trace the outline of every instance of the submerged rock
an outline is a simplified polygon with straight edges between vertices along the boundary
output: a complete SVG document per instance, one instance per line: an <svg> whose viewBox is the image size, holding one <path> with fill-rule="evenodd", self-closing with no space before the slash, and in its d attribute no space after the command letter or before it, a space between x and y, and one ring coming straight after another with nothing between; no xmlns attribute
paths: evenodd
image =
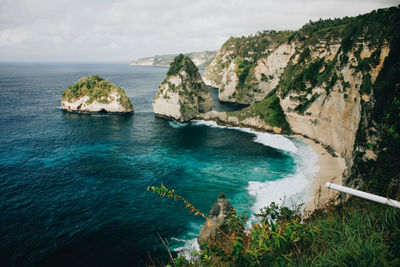
<svg viewBox="0 0 400 267"><path fill-rule="evenodd" d="M235 212L230 202L226 199L225 195L221 193L218 198L217 202L215 202L210 211L207 217L207 221L206 222L201 229L198 238L198 242L201 248L203 243L217 242L222 241L226 241L224 236L218 229L223 230L226 234L229 230L229 219Z"/></svg>
<svg viewBox="0 0 400 267"><path fill-rule="evenodd" d="M71 112L90 113L104 112L115 113L133 113L134 110L130 101L121 87L118 87L98 75L93 75L91 76L82 78L77 82L68 87L63 93L61 105L63 110Z"/></svg>
<svg viewBox="0 0 400 267"><path fill-rule="evenodd" d="M212 107L212 97L209 88L205 85L197 68L190 58L181 54L174 59L170 66L170 68L165 79L161 84L153 102L153 108L155 115L168 118L183 122L188 121L196 117L200 113L204 113L210 111Z"/></svg>

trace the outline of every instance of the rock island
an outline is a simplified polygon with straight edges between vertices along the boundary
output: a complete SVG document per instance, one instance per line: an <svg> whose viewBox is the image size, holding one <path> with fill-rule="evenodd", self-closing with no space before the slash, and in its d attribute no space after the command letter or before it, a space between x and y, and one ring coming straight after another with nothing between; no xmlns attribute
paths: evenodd
<svg viewBox="0 0 400 267"><path fill-rule="evenodd" d="M113 113L133 113L134 111L132 104L122 88L116 86L109 81L98 75L93 75L91 76L82 78L77 82L68 87L63 93L61 104L63 110L71 112L88 113L96 113L100 112Z"/></svg>

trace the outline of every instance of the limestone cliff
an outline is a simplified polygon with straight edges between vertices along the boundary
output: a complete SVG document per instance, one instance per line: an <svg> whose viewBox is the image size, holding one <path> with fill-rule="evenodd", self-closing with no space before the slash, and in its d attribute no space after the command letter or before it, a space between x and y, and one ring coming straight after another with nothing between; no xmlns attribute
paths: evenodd
<svg viewBox="0 0 400 267"><path fill-rule="evenodd" d="M262 100L278 85L279 78L291 57L295 51L295 43L288 44L287 40L291 33L288 31L281 32L271 31L265 31L249 37L231 38L219 49L215 58L206 69L203 78L206 83L219 89L219 100L226 102L235 102L243 104L248 104Z"/></svg>
<svg viewBox="0 0 400 267"><path fill-rule="evenodd" d="M155 97L153 103L153 107L154 113L158 116L171 118L178 121L187 121L193 119L200 113L204 113L210 111L212 107L212 97L209 88L205 85L197 68L190 58L181 54L182 55L177 56L172 63L165 79L161 84Z"/></svg>
<svg viewBox="0 0 400 267"><path fill-rule="evenodd" d="M97 75L94 75L82 78L77 82L72 85L63 92L61 104L63 110L71 112L90 113L102 112L119 113L133 113L133 108L131 103L122 88L116 86L112 83Z"/></svg>
<svg viewBox="0 0 400 267"><path fill-rule="evenodd" d="M376 82L391 51L398 41L397 37L400 17L399 6L375 11L358 17L311 22L294 32L283 32L267 31L248 37L230 38L217 53L216 57L206 70L203 77L205 82L219 89L219 100L252 105L244 110L224 115L219 114L218 117L229 117L230 122L236 121L238 126L246 121L263 121L254 128L269 129L263 124L282 128L287 122L291 132L309 137L331 148L340 156L345 158L348 170L352 169L355 156L354 151L363 151L358 157L362 157L364 161L376 160L377 156L376 143L379 138L369 130L377 127L368 114L373 111L377 95ZM371 137L363 138L371 145L360 147L356 139L359 135ZM359 132L360 121L369 126L363 128L363 133ZM270 103L274 97L279 98L278 105ZM284 113L283 118L279 115L281 109ZM272 120L270 114L276 116Z"/></svg>

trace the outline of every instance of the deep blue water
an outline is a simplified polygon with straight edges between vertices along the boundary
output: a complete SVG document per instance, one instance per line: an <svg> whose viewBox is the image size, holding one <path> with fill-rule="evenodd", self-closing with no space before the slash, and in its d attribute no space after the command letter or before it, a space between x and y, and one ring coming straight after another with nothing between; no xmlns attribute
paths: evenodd
<svg viewBox="0 0 400 267"><path fill-rule="evenodd" d="M166 258L166 252L159 239L158 233L169 241L172 249L184 245L184 241L194 238L203 222L201 218L191 216L183 207L182 203L176 203L146 191L147 185L158 185L162 183L174 189L206 214L220 192L224 192L239 212L250 213L257 199L248 192L249 181L258 182L275 181L295 174L299 167L295 155L254 142L254 134L234 130L211 127L197 123L182 125L154 117L152 110L152 100L159 85L167 72L167 68L147 67L132 67L122 64L11 64L1 63L0 69L0 262L4 265L27 266L136 266L149 262L149 255L155 258ZM70 84L89 74L100 74L124 89L133 102L135 112L134 116L116 115L90 115L65 113L59 109L61 94ZM215 108L221 110L233 109L230 105L222 106L216 103Z"/></svg>

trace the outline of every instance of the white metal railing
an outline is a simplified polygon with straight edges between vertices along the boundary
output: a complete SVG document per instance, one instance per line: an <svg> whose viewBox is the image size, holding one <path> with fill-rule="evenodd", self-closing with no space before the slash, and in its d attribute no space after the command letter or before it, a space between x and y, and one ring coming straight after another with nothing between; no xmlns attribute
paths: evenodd
<svg viewBox="0 0 400 267"><path fill-rule="evenodd" d="M327 188L339 191L345 193L360 197L366 199L373 201L391 206L398 208L400 208L400 202L395 200L379 196L369 193L354 189L340 185L328 182L325 185Z"/></svg>

